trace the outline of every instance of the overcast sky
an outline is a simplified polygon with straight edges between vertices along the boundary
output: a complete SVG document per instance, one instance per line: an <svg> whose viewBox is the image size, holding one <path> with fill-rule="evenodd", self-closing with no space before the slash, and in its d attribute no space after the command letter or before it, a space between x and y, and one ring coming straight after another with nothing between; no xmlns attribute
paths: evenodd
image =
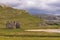
<svg viewBox="0 0 60 40"><path fill-rule="evenodd" d="M30 12L31 13L37 13L37 14L41 13L54 14L59 15L60 13L60 0L0 0L0 3L8 4L15 8L20 9L24 9Z"/></svg>

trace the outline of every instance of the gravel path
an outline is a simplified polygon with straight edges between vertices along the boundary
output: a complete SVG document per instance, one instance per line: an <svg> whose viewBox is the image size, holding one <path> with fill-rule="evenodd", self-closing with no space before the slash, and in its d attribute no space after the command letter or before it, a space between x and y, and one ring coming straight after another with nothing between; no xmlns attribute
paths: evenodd
<svg viewBox="0 0 60 40"><path fill-rule="evenodd" d="M60 29L33 29L29 30L24 30L27 31L38 31L41 32L39 31L47 32L51 32L60 33Z"/></svg>

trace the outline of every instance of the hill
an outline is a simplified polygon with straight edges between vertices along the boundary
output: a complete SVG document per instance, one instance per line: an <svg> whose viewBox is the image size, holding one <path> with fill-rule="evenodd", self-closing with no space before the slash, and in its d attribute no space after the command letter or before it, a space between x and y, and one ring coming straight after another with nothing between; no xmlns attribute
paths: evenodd
<svg viewBox="0 0 60 40"><path fill-rule="evenodd" d="M4 7L0 6L0 28L5 28L7 26L5 26L7 21L16 21L20 23L21 24L21 28L24 29L29 28L27 29L32 28L38 28L38 26L37 26L40 21L40 19L29 14L27 11L23 10L13 9L12 7L8 7L2 8Z"/></svg>
<svg viewBox="0 0 60 40"><path fill-rule="evenodd" d="M4 5L3 6L5 7L0 6L0 28L6 28L6 22L9 21L16 21L20 23L21 29L34 29L47 28L59 28L60 24L60 20L59 22L60 19L59 18L60 16L57 16L45 14L39 14L33 15L29 14L26 10L19 9L15 9L9 6L8 7Z"/></svg>

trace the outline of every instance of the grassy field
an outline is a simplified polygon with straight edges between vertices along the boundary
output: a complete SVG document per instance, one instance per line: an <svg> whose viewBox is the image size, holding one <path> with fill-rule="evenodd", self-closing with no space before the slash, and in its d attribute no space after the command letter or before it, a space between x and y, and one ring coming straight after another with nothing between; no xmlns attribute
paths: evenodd
<svg viewBox="0 0 60 40"><path fill-rule="evenodd" d="M2 36L2 38L0 35L0 40L60 40L60 37L6 37Z"/></svg>
<svg viewBox="0 0 60 40"><path fill-rule="evenodd" d="M38 31L34 32L31 32L25 31L22 29L0 29L0 36L9 36L13 37L11 36L15 37L14 36L18 37L22 36L20 37L25 37L23 36L28 37L60 37L60 33L56 33L44 32L36 32Z"/></svg>
<svg viewBox="0 0 60 40"><path fill-rule="evenodd" d="M53 33L41 32L28 32L21 29L0 29L0 40L60 40L60 34L58 33Z"/></svg>
<svg viewBox="0 0 60 40"><path fill-rule="evenodd" d="M0 40L60 40L60 33L54 33L42 32L28 32L21 29L0 29Z"/></svg>

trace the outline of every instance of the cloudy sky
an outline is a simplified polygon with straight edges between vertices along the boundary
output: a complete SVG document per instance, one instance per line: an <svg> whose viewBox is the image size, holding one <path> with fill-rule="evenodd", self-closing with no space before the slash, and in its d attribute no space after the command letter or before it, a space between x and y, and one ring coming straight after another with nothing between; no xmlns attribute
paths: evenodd
<svg viewBox="0 0 60 40"><path fill-rule="evenodd" d="M14 8L20 9L24 9L30 12L31 13L38 14L40 13L45 14L43 13L48 14L52 14L59 15L60 13L60 0L0 0L0 3L8 4L12 6Z"/></svg>

